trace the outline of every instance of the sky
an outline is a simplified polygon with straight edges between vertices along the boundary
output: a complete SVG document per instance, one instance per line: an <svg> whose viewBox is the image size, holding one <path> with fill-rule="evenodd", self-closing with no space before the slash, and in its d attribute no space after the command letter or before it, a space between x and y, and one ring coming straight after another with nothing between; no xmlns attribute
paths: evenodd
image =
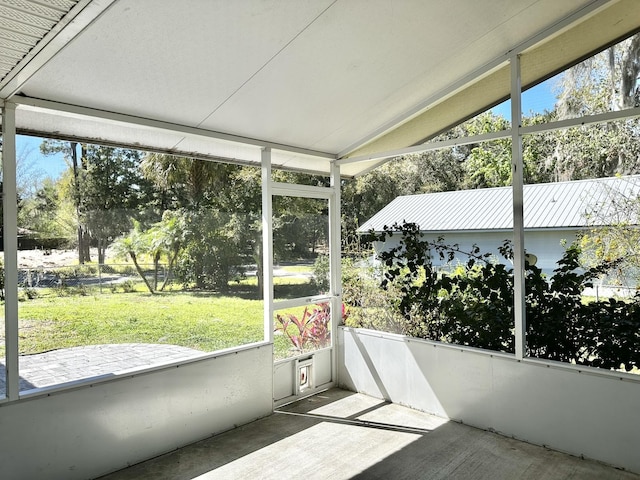
<svg viewBox="0 0 640 480"><path fill-rule="evenodd" d="M522 110L524 115L528 115L530 112L541 113L545 110L552 110L556 101L556 96L554 91L558 81L558 76L549 79L522 93ZM510 107L510 99L491 109L497 115L501 115L508 119L511 117Z"/></svg>
<svg viewBox="0 0 640 480"><path fill-rule="evenodd" d="M53 179L57 179L67 167L67 165L62 154L49 155L45 156L40 153L40 146L43 140L42 138L18 135L16 139L16 149L18 160L26 162L29 166L29 170L36 172L44 177L48 176Z"/></svg>

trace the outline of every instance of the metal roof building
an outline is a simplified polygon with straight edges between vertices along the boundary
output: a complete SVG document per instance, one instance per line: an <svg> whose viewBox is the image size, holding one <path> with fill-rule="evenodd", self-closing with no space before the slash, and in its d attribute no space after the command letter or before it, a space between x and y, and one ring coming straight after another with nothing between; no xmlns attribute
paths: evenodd
<svg viewBox="0 0 640 480"><path fill-rule="evenodd" d="M483 231L508 230L513 229L512 194L511 187L481 189L402 196L396 198L359 228L359 232L380 231L385 226L406 222L417 224L423 232ZM528 230L582 228L594 225L620 222L622 213L616 206L623 198L631 199L640 196L640 176L627 176L541 184L524 185L523 192L524 228Z"/></svg>

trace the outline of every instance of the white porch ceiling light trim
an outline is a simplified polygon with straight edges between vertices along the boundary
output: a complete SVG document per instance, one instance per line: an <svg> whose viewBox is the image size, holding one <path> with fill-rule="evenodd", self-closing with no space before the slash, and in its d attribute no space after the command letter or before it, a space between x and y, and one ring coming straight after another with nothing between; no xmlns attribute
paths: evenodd
<svg viewBox="0 0 640 480"><path fill-rule="evenodd" d="M175 133L201 136L217 140L232 142L264 148L268 147L293 153L333 159L335 155L329 153L262 140L188 126L157 120L133 116L120 113L104 111L73 105L69 105L50 101L20 96L12 98L12 102L20 106L33 107L37 109L59 112L71 116L92 118L109 122L116 122L126 125L138 126L145 128L153 128Z"/></svg>

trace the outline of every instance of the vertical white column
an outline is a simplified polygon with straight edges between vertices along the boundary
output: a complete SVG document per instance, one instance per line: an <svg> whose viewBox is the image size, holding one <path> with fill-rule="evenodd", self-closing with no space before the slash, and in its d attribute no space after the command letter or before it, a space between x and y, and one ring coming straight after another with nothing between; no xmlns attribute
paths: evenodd
<svg viewBox="0 0 640 480"><path fill-rule="evenodd" d="M515 355L517 359L523 359L526 353L526 313L525 290L525 262L524 239L523 204L523 186L524 182L521 125L522 110L521 105L521 91L520 56L511 57L511 111L512 169L513 215L514 241L513 245L514 249L514 310L515 332Z"/></svg>
<svg viewBox="0 0 640 480"><path fill-rule="evenodd" d="M264 323L264 340L270 342L274 342L273 295L273 228L272 205L271 155L271 148L263 148L261 156L261 166L262 172L261 176L262 184L262 257L263 269L262 273L263 279Z"/></svg>
<svg viewBox="0 0 640 480"><path fill-rule="evenodd" d="M5 311L6 373L6 397L12 400L18 399L19 395L18 335L18 303L17 244L17 198L16 175L16 145L15 104L5 103L2 112L2 136L3 212L4 259L5 281Z"/></svg>
<svg viewBox="0 0 640 480"><path fill-rule="evenodd" d="M341 190L340 167L333 162L331 166L330 175L332 194L329 201L329 229L330 273L331 315L332 363L332 381L337 382L337 357L338 347L337 343L338 333L338 326L341 321L342 313L342 292L341 269Z"/></svg>

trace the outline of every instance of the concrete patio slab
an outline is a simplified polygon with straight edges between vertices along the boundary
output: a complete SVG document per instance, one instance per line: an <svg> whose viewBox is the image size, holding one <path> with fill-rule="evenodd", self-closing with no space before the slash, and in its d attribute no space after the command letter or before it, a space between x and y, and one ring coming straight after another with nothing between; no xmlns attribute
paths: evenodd
<svg viewBox="0 0 640 480"><path fill-rule="evenodd" d="M337 389L326 392L278 409L273 415L102 478L102 480L161 479L183 480L190 479L442 479L528 479L532 480L589 479L639 480L640 476L613 468L594 461L582 459L494 434L359 394Z"/></svg>
<svg viewBox="0 0 640 480"><path fill-rule="evenodd" d="M59 384L102 375L114 374L132 369L152 366L201 355L202 351L175 345L132 343L130 344L112 344L83 346L56 350L32 355L23 355L19 357L20 391ZM4 376L4 367L0 376L0 398L4 396L6 389L6 384Z"/></svg>

